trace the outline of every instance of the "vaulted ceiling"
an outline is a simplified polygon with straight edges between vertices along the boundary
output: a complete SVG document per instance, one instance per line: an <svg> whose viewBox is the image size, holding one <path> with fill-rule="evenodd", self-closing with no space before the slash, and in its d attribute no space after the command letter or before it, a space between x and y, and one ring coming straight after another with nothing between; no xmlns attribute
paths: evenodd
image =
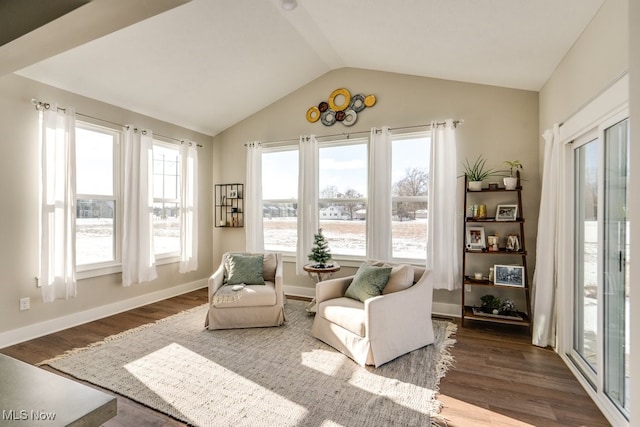
<svg viewBox="0 0 640 427"><path fill-rule="evenodd" d="M13 70L22 76L211 135L218 133L331 70L351 67L501 86L535 91L539 90L597 12L604 0L398 0L298 0L298 7L291 11L282 10L279 0L138 0L94 0L61 17L81 27L91 7L103 9L95 21L104 26L104 9L110 10L109 18L115 28L96 35L78 45L38 58ZM134 24L127 22L128 9L142 10ZM0 48L0 63L7 45L20 45L20 38Z"/></svg>

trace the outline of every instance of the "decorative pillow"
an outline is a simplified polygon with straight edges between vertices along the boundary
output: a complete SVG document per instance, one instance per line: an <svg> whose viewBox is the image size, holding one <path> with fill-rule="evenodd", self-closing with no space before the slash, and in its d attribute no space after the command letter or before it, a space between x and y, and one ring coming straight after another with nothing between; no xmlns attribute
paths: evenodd
<svg viewBox="0 0 640 427"><path fill-rule="evenodd" d="M250 255L230 254L228 257L229 269L227 281L227 285L245 284L250 285L264 285L265 283L262 275L263 269L263 255Z"/></svg>
<svg viewBox="0 0 640 427"><path fill-rule="evenodd" d="M276 254L272 252L267 252L263 254L264 258L263 267L263 272L262 276L265 281L275 282L275 277L277 266L277 261Z"/></svg>
<svg viewBox="0 0 640 427"><path fill-rule="evenodd" d="M409 288L413 285L414 277L414 270L413 266L406 264L402 264L393 266L387 283L382 292L383 295L404 290Z"/></svg>
<svg viewBox="0 0 640 427"><path fill-rule="evenodd" d="M347 297L358 300L363 302L369 298L381 295L382 291L387 283L392 269L391 267L378 267L363 264L356 273L354 278L345 293L345 297Z"/></svg>

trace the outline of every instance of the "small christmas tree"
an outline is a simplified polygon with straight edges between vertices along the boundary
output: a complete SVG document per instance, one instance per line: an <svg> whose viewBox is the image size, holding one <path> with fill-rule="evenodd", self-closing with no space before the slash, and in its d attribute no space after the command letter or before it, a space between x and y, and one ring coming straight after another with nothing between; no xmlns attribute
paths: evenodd
<svg viewBox="0 0 640 427"><path fill-rule="evenodd" d="M312 267L319 268L324 268L329 266L325 263L331 259L331 254L327 242L322 234L322 229L319 229L317 234L314 235L314 245L311 253L308 257L308 259L317 263Z"/></svg>

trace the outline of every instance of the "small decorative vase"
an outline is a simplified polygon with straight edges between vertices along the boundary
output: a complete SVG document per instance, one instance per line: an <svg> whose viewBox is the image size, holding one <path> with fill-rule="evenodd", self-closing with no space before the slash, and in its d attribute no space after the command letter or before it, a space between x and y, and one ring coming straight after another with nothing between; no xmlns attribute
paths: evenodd
<svg viewBox="0 0 640 427"><path fill-rule="evenodd" d="M482 181L469 181L468 184L468 189L471 191L481 191L482 189Z"/></svg>
<svg viewBox="0 0 640 427"><path fill-rule="evenodd" d="M503 180L505 187L506 190L515 190L517 186L517 178L513 177L504 177Z"/></svg>

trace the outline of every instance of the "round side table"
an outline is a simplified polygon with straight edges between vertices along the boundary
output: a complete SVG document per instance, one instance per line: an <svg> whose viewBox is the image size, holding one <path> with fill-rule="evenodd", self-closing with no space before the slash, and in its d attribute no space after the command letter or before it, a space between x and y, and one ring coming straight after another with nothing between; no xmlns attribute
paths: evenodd
<svg viewBox="0 0 640 427"><path fill-rule="evenodd" d="M334 262L324 267L316 267L315 264L307 264L302 267L314 280L316 284L324 280L331 278L332 274L340 270L341 268L339 264ZM316 302L315 296L307 306L306 310L309 315L314 315L316 312L315 308Z"/></svg>

